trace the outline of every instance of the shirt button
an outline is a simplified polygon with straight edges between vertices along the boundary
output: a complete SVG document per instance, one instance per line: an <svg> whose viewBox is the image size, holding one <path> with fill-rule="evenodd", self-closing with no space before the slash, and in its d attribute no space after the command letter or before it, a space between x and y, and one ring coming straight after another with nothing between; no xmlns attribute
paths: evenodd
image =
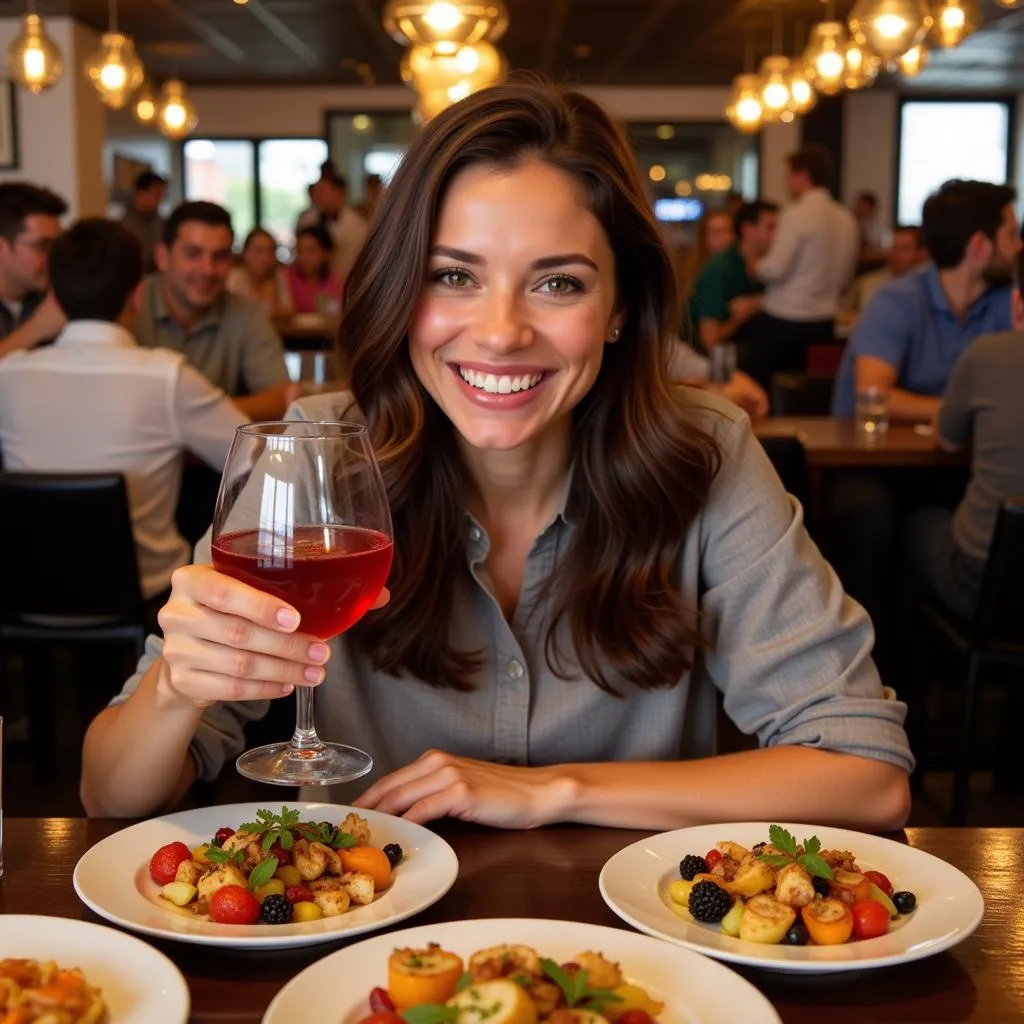
<svg viewBox="0 0 1024 1024"><path fill-rule="evenodd" d="M470 540L475 543L480 541L482 536L482 532L478 526L472 526L469 531Z"/></svg>
<svg viewBox="0 0 1024 1024"><path fill-rule="evenodd" d="M508 677L515 680L522 678L525 673L524 665L517 659L513 658L508 662L506 670Z"/></svg>

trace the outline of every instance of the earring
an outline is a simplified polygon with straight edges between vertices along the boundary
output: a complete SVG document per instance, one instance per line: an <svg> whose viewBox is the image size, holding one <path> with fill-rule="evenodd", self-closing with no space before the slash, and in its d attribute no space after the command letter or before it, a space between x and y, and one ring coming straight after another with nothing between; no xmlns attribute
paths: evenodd
<svg viewBox="0 0 1024 1024"><path fill-rule="evenodd" d="M621 333L621 329L618 327L612 327L610 333L610 341L614 342L620 339Z"/></svg>

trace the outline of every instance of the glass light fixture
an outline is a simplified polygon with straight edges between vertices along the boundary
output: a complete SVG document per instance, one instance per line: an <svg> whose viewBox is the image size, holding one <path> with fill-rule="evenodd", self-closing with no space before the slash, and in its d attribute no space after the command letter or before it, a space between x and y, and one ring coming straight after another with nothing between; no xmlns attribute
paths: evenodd
<svg viewBox="0 0 1024 1024"><path fill-rule="evenodd" d="M807 114L817 103L817 94L811 82L811 78L805 67L799 65L794 61L791 67L788 82L790 96L789 109L793 114L800 115Z"/></svg>
<svg viewBox="0 0 1024 1024"><path fill-rule="evenodd" d="M763 119L763 108L761 94L761 80L758 74L740 74L734 81L733 88L726 109L726 116L736 129L746 134L754 134L761 130Z"/></svg>
<svg viewBox="0 0 1024 1024"><path fill-rule="evenodd" d="M415 89L419 97L418 110L422 120L428 120L452 103L456 102L485 87L496 84L503 80L507 72L507 63L499 50L489 43L481 42L460 47L453 56L437 55L429 46L415 46L409 49L401 64L401 74L404 81Z"/></svg>
<svg viewBox="0 0 1024 1024"><path fill-rule="evenodd" d="M856 41L866 46L884 62L893 61L913 46L922 41L932 26L932 18L926 0L857 0L849 16L849 27Z"/></svg>
<svg viewBox="0 0 1024 1024"><path fill-rule="evenodd" d="M12 80L34 94L38 94L56 84L63 72L63 61L60 48L46 33L42 18L34 12L34 3L30 3L30 12L23 17L22 33L13 40L7 52L7 67Z"/></svg>
<svg viewBox="0 0 1024 1024"><path fill-rule="evenodd" d="M937 0L933 3L932 12L934 22L933 33L936 42L940 47L951 48L958 45L977 30L982 21L982 13L978 0Z"/></svg>
<svg viewBox="0 0 1024 1024"><path fill-rule="evenodd" d="M760 91L762 106L762 116L764 123L779 123L782 119L782 115L789 110L791 96L789 86L790 58L777 54L773 54L763 59L760 69Z"/></svg>
<svg viewBox="0 0 1024 1024"><path fill-rule="evenodd" d="M439 56L453 56L461 46L481 42L496 42L505 32L508 25L508 12L503 0L389 0L384 10L383 20L386 31L402 45L428 46Z"/></svg>
<svg viewBox="0 0 1024 1024"><path fill-rule="evenodd" d="M845 25L837 21L827 21L816 24L812 29L808 45L803 57L803 63L814 87L818 92L830 96L838 94L843 89L843 81L846 65L845 56L848 43L848 38Z"/></svg>
<svg viewBox="0 0 1024 1024"><path fill-rule="evenodd" d="M158 127L165 136L172 139L181 139L188 135L198 124L198 112L188 97L184 83L174 78L164 82L157 118Z"/></svg>
<svg viewBox="0 0 1024 1024"><path fill-rule="evenodd" d="M158 102L148 79L143 81L132 102L132 116L139 124L150 125L155 121L158 113Z"/></svg>
<svg viewBox="0 0 1024 1024"><path fill-rule="evenodd" d="M1006 8L1016 8L1024 5L1024 0L995 0L998 4Z"/></svg>
<svg viewBox="0 0 1024 1024"><path fill-rule="evenodd" d="M850 90L857 90L871 84L877 76L881 68L881 60L856 41L852 41L847 48L845 56L845 67L843 79L843 85Z"/></svg>
<svg viewBox="0 0 1024 1024"><path fill-rule="evenodd" d="M930 58L930 50L923 44L918 44L897 58L897 69L902 76L912 78L918 76L928 63Z"/></svg>
<svg viewBox="0 0 1024 1024"><path fill-rule="evenodd" d="M144 77L143 66L136 54L133 39L119 32L112 31L102 35L100 46L85 63L84 69L87 77L98 90L102 102L112 109L121 109L126 106L130 97L141 85Z"/></svg>

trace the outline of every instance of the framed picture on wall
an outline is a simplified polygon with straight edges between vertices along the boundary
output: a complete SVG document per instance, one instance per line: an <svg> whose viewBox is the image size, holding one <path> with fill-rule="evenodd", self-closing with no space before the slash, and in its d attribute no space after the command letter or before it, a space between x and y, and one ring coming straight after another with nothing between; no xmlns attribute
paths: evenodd
<svg viewBox="0 0 1024 1024"><path fill-rule="evenodd" d="M16 102L13 82L3 79L0 83L0 169L18 169L19 163L16 111Z"/></svg>

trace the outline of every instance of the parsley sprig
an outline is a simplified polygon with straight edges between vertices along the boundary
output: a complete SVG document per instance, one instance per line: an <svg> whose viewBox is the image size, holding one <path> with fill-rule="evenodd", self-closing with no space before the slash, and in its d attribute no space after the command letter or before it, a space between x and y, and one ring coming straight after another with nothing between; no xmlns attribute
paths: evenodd
<svg viewBox="0 0 1024 1024"><path fill-rule="evenodd" d="M274 845L279 844L283 850L291 850L297 837L312 842L318 842L335 849L348 848L359 844L356 838L326 822L314 823L300 821L300 812L284 806L279 814L263 809L257 810L257 821L240 825L238 830L253 834L254 839L259 839L263 851L268 853Z"/></svg>
<svg viewBox="0 0 1024 1024"><path fill-rule="evenodd" d="M622 1002L622 998L608 989L590 987L589 982L589 972L583 968L572 976L555 962L549 959L541 959L541 965L545 975L558 985L565 998L568 1010L581 1006L599 1013L608 1003Z"/></svg>
<svg viewBox="0 0 1024 1024"><path fill-rule="evenodd" d="M777 854L762 854L757 858L775 868L782 868L794 862L803 866L810 875L828 879L832 879L832 870L824 859L820 856L821 842L816 836L806 839L799 847L794 836L781 826L771 825L769 831L771 844L781 852Z"/></svg>

